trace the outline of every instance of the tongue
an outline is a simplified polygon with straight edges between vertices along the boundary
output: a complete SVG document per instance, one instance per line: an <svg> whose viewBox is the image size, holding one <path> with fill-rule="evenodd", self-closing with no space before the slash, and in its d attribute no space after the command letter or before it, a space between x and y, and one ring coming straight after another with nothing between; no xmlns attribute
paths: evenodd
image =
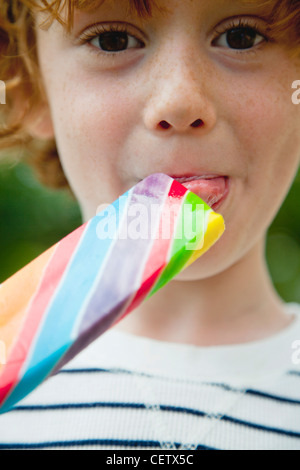
<svg viewBox="0 0 300 470"><path fill-rule="evenodd" d="M219 201L221 200L225 193L226 189L226 182L224 177L218 177L213 179L197 179L190 181L185 181L187 182L182 181L181 184L189 190L197 195L205 202L211 207Z"/></svg>

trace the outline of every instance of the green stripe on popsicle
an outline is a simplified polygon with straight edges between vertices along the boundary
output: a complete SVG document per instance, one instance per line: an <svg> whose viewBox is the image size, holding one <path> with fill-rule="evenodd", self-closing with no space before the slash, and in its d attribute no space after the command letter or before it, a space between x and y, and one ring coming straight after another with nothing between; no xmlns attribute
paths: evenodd
<svg viewBox="0 0 300 470"><path fill-rule="evenodd" d="M208 205L192 192L187 192L178 217L175 230L175 236L174 241L171 247L171 251L168 264L162 272L159 278L147 297L148 299L157 291L166 284L184 268L196 249L201 249L203 245L204 236L207 229L208 217L211 209ZM198 230L195 232L195 227Z"/></svg>

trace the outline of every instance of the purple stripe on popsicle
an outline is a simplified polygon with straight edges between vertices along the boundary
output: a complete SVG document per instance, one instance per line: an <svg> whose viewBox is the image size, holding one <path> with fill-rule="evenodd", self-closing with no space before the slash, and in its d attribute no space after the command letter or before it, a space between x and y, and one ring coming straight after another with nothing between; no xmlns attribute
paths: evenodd
<svg viewBox="0 0 300 470"><path fill-rule="evenodd" d="M112 319L112 323L118 320L112 316L111 311L119 310L117 317L121 316L140 284L140 280L152 246L154 241L151 237L151 227L153 223L158 227L160 215L159 211L151 211L151 206L156 205L158 209L167 197L172 180L165 175L159 174L140 183L132 193L130 205L135 204L141 204L144 212L142 216L142 221L147 215L149 223L149 231L146 239L141 238L136 240L122 239L117 239L115 245L112 250L107 264L107 268L99 282L94 294L87 307L87 313L79 327L79 336L89 329L95 327L100 311L103 312L103 317L108 314ZM127 256L130 249L132 249L132 264L122 264L122 257ZM127 217L123 220L122 224L126 223L130 231L130 222ZM118 276L119 282L115 283L116 276ZM115 310L116 302L118 306Z"/></svg>
<svg viewBox="0 0 300 470"><path fill-rule="evenodd" d="M120 319L132 301L141 282L145 265L148 260L154 240L150 240L151 231L146 240L129 240L130 246L133 246L132 268L129 273L128 268L121 275L122 257L128 255L128 239L116 240L107 262L108 269L102 272L94 289L94 293L85 309L85 313L76 333L77 338L56 367L54 373L79 352ZM149 231L154 224L158 231L163 206L166 202L172 181L165 174L152 175L151 181L145 181L138 186L132 194L128 206L138 203L143 204L147 214L143 217L150 217L151 207L156 204L156 209L161 209L151 213L152 218L151 225L149 220ZM116 290L119 285L114 282L116 277L125 280L118 292L118 297L116 297ZM129 220L123 220L123 229ZM147 192L147 199L143 199Z"/></svg>

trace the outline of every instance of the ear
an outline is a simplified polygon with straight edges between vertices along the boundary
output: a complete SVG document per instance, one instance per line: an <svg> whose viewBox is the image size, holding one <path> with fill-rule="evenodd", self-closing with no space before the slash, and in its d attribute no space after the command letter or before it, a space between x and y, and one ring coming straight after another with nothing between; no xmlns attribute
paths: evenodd
<svg viewBox="0 0 300 470"><path fill-rule="evenodd" d="M45 104L40 104L37 108L32 110L26 120L25 125L30 135L34 138L45 140L51 139L55 136L50 109L47 103L43 103Z"/></svg>

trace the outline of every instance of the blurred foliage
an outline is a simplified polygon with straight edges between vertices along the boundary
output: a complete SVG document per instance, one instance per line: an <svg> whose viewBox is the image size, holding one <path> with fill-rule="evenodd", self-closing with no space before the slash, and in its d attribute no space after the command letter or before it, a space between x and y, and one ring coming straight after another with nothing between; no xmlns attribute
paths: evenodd
<svg viewBox="0 0 300 470"><path fill-rule="evenodd" d="M0 167L0 235L1 258L0 267L0 283L37 256L76 228L82 223L79 208L76 202L67 192L46 189L37 182L31 169L23 163L13 164L2 163ZM269 230L266 253L269 269L275 286L280 296L287 302L300 302L300 170L294 183L281 209Z"/></svg>
<svg viewBox="0 0 300 470"><path fill-rule="evenodd" d="M284 300L292 302L294 301L300 303L300 167L292 187L286 199L269 230L267 242L266 253L269 269L275 286L279 294Z"/></svg>
<svg viewBox="0 0 300 470"><path fill-rule="evenodd" d="M1 255L0 270L0 283L76 228L81 224L81 219L79 207L69 192L45 189L36 179L31 169L23 163L13 164L2 164L0 166L0 250Z"/></svg>

